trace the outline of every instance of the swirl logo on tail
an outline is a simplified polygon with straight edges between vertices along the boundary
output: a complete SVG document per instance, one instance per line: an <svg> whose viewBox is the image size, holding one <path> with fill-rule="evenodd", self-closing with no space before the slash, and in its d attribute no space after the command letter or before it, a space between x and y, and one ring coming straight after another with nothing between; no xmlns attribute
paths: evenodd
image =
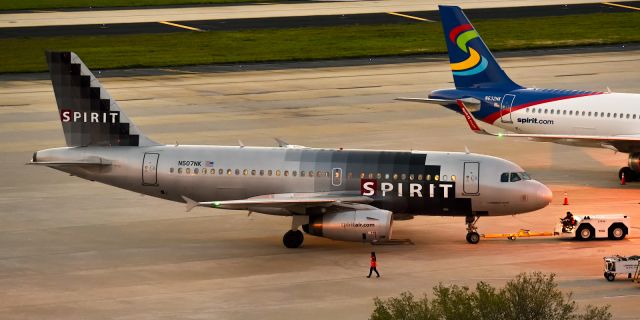
<svg viewBox="0 0 640 320"><path fill-rule="evenodd" d="M476 50L466 44L473 39L480 37L471 24L464 24L452 29L449 35L450 41L455 44L464 52L469 54L469 56L466 60L459 62L450 64L454 75L457 76L468 76L477 74L485 70L488 65L487 59L479 54Z"/></svg>

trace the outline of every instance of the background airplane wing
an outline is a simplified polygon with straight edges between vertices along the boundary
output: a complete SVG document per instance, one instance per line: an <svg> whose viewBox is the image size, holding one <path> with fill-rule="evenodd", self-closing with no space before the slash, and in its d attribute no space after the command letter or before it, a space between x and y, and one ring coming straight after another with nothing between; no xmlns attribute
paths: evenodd
<svg viewBox="0 0 640 320"><path fill-rule="evenodd" d="M305 194L273 194L249 198L240 200L214 201L198 202L188 198L189 197L182 196L186 203L186 211L188 212L198 206L208 207L220 209L239 210L250 210L257 207L264 208L284 208L282 209L291 208L325 207L336 206L346 206L351 207L361 204L366 204L371 203L373 199L365 196L355 195L336 195L313 193Z"/></svg>

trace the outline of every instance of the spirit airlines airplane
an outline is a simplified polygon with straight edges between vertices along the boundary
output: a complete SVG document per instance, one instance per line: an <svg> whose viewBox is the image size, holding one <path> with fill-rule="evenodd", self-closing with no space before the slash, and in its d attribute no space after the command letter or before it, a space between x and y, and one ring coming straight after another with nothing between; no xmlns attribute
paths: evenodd
<svg viewBox="0 0 640 320"><path fill-rule="evenodd" d="M372 242L383 242L390 239L393 217L412 217L416 215L465 216L468 230L467 241L477 243L479 238L475 224L480 216L510 215L537 210L546 206L551 200L551 191L540 182L530 179L521 167L504 159L471 153L318 149L289 145L280 140L280 147L161 145L146 137L125 114L77 55L71 52L48 52L46 55L67 147L42 150L34 153L29 164L47 166L80 177L163 199L186 203L188 211L197 206L255 212L292 217L291 229L283 237L284 245L289 248L299 247L303 241L302 229L308 234L338 240ZM503 176L511 177L502 183Z"/></svg>
<svg viewBox="0 0 640 320"><path fill-rule="evenodd" d="M640 174L640 95L634 94L551 89L525 88L513 82L503 71L482 39L459 7L441 5L439 7L455 85L455 89L434 90L427 99L417 98L398 98L398 100L413 101L438 104L464 114L474 132L482 134L507 137L527 137L536 141L551 142L576 146L605 148L629 154L628 166L620 169L619 178L624 174L627 181L639 180ZM474 118L515 133L490 133L482 129L475 124Z"/></svg>

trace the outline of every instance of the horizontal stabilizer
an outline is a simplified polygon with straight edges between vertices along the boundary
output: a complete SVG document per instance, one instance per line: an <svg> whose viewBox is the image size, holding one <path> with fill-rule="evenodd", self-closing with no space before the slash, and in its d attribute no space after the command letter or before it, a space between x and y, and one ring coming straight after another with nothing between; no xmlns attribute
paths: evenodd
<svg viewBox="0 0 640 320"><path fill-rule="evenodd" d="M112 166L112 161L100 158L95 158L97 159L92 159L72 161L32 161L25 164L28 165L36 165L53 167L62 166Z"/></svg>
<svg viewBox="0 0 640 320"><path fill-rule="evenodd" d="M466 107L469 111L474 112L480 110L481 102L480 100L471 97L456 100L454 99L444 99L422 98L415 98L399 97L394 100L404 101L425 103L434 104L445 106L457 104L457 101L459 100L464 102Z"/></svg>

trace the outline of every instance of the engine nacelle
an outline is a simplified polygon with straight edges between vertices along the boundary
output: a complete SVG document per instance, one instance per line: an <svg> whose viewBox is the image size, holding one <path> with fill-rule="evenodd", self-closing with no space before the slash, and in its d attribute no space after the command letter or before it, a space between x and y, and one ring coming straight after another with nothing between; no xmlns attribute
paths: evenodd
<svg viewBox="0 0 640 320"><path fill-rule="evenodd" d="M377 242L384 242L391 238L393 220L391 211L374 209L375 210L359 210L313 215L309 217L309 224L303 225L303 229L306 233L335 240L350 241Z"/></svg>
<svg viewBox="0 0 640 320"><path fill-rule="evenodd" d="M640 173L640 153L630 153L628 159L628 165L631 170L637 173Z"/></svg>

